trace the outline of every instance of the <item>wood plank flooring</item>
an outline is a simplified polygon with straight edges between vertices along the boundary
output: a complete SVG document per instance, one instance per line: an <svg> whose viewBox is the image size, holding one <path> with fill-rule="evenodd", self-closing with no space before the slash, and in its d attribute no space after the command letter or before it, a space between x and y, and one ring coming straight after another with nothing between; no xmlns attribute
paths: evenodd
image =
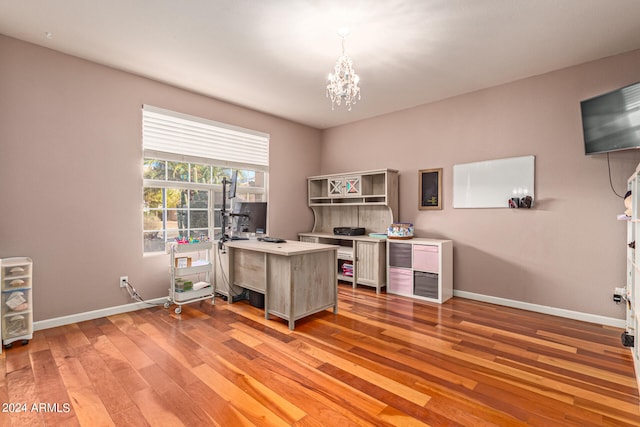
<svg viewBox="0 0 640 427"><path fill-rule="evenodd" d="M215 307L206 302L184 306L182 314L158 307L36 332L30 344L3 351L0 360L3 374L0 380L0 426L310 426L520 426L640 426L639 400L630 352L619 344L621 330L457 298L440 306L344 285L339 286L339 314L328 310L297 322L295 331L289 331L285 320L265 320L263 311L243 302L230 305L218 298Z"/></svg>

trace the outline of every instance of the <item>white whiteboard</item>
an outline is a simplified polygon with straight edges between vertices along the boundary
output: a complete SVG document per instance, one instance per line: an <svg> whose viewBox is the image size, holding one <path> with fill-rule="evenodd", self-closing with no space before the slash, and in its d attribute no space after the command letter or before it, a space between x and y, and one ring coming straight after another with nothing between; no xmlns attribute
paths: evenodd
<svg viewBox="0 0 640 427"><path fill-rule="evenodd" d="M508 208L508 200L513 197L523 197L527 195L534 197L534 180L535 156L525 156L453 165L453 208Z"/></svg>

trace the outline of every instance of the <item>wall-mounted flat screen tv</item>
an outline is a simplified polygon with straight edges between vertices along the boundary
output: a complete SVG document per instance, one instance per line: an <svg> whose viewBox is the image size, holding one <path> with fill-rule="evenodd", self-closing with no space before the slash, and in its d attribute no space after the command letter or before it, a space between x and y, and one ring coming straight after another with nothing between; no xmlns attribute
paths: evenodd
<svg viewBox="0 0 640 427"><path fill-rule="evenodd" d="M636 148L640 148L640 82L605 94L582 101L581 107L585 153L587 155Z"/></svg>

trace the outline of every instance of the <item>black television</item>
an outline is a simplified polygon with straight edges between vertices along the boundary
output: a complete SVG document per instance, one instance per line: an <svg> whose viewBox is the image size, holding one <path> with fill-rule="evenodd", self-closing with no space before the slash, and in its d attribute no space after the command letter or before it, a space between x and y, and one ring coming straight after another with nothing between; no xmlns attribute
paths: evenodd
<svg viewBox="0 0 640 427"><path fill-rule="evenodd" d="M257 202L235 201L232 215L234 219L233 229L234 233L257 233L264 234L266 233L267 211L267 202Z"/></svg>
<svg viewBox="0 0 640 427"><path fill-rule="evenodd" d="M585 155L595 154L628 149L640 148L640 83L636 83L605 94L581 101L581 109Z"/></svg>

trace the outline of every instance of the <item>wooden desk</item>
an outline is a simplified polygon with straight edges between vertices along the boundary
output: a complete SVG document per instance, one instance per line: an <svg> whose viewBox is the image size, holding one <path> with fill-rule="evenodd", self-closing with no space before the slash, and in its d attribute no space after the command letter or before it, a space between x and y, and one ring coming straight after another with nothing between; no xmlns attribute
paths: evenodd
<svg viewBox="0 0 640 427"><path fill-rule="evenodd" d="M237 240L224 243L228 250L229 283L264 294L265 298L265 318L269 319L270 313L289 321L289 329L294 330L296 320L331 307L337 314L337 252L338 246L294 241L283 243L271 243L254 240Z"/></svg>

